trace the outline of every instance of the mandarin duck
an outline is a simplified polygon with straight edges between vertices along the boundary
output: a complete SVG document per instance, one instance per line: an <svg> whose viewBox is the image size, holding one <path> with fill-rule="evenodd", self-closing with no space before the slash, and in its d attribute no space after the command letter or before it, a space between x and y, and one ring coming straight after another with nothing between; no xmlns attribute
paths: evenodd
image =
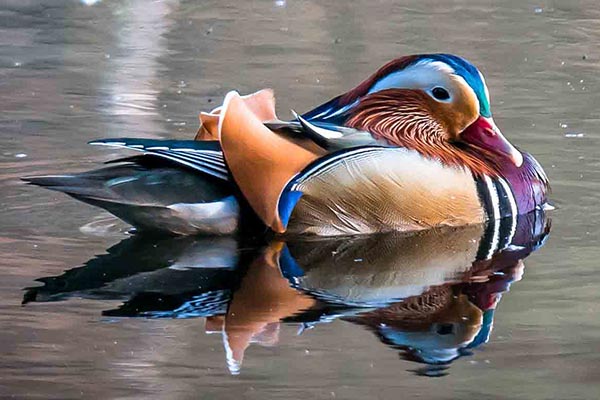
<svg viewBox="0 0 600 400"><path fill-rule="evenodd" d="M448 364L489 340L496 308L503 294L509 291L511 284L520 280L524 270L524 259L544 245L549 235L551 222L544 209L513 218L506 218L499 224L492 221L482 224L459 227L445 227L404 234L394 232L378 235L347 238L329 238L316 240L302 237L286 242L278 257L278 265L291 286L326 304L318 310L309 310L290 317L285 321L301 321L311 328L338 318L367 327L384 343L400 351L403 358L434 365ZM514 220L512 224L505 224L505 220Z"/></svg>
<svg viewBox="0 0 600 400"><path fill-rule="evenodd" d="M250 244L247 237L214 236L206 237L152 237L133 235L85 263L58 276L50 276L36 279L44 285L27 288L22 303L60 301L74 297L105 301L118 300L125 301L117 308L103 311L103 315L112 317L177 318L206 317L205 332L223 335L227 369L233 374L240 374L246 350L254 344L273 346L279 343L280 322L298 324L298 333L338 319L367 328L385 344L401 351L402 357L428 364L446 364L488 341L497 304L510 285L522 276L525 258L544 244L549 234L550 221L542 209L516 218L458 227L443 227L408 233L390 232L381 234L323 238L310 236L275 237L267 244Z"/></svg>
<svg viewBox="0 0 600 400"><path fill-rule="evenodd" d="M227 94L222 105L208 113L200 113L201 126L194 140L109 139L92 141L91 144L118 147L139 151L143 155L117 160L117 164L102 169L71 175L23 178L28 182L63 192L79 200L105 209L141 230L166 232L174 234L230 234L240 230L246 220L259 220L275 233L308 234L327 236L395 231L414 231L440 226L459 226L524 214L545 205L549 182L542 168L530 154L519 151L504 137L492 119L489 94L483 75L476 67L461 57L445 54L428 54L403 57L389 62L355 88L290 121L281 121L276 117L274 94L267 89L244 97L233 91Z"/></svg>

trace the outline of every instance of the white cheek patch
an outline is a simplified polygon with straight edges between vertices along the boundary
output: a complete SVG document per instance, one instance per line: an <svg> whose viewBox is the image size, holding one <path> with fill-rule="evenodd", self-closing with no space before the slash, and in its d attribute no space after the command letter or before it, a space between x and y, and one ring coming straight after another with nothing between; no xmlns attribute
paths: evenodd
<svg viewBox="0 0 600 400"><path fill-rule="evenodd" d="M430 92L435 87L443 87L449 91L451 98L447 101L451 101L452 97L450 76L454 74L455 70L445 63L438 61L421 61L404 69L392 73L377 81L368 92L369 94L383 90L392 88L419 89Z"/></svg>

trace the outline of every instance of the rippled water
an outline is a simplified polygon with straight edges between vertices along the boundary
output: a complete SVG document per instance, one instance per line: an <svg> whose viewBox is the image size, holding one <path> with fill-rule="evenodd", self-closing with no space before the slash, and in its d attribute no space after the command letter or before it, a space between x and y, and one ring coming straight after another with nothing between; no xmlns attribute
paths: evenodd
<svg viewBox="0 0 600 400"><path fill-rule="evenodd" d="M179 1L2 1L0 10L0 397L99 398L153 397L158 398L391 398L414 396L429 398L600 398L600 279L597 274L600 208L599 203L600 6L594 1L413 1L401 2L221 1L196 3ZM546 221L539 215L506 241L506 249L490 260L477 254L486 244L486 227L343 242L249 243L228 238L195 240L130 237L126 226L105 213L61 195L21 184L19 176L88 169L119 154L85 145L87 141L102 137L188 138L196 131L198 111L212 108L230 88L248 92L269 86L276 90L279 112L284 118L290 107L301 112L353 86L385 61L405 54L434 51L461 54L480 66L488 80L496 122L514 143L534 154L545 167L553 186L552 230L548 239ZM523 262L518 261L545 243Z"/></svg>

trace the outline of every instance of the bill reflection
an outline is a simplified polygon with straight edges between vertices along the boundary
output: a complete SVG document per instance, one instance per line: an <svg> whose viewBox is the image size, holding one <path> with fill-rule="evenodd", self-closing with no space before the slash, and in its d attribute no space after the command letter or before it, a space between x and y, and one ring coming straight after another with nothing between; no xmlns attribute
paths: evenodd
<svg viewBox="0 0 600 400"><path fill-rule="evenodd" d="M246 350L252 345L273 346L280 344L280 324L296 324L299 333L336 320L369 330L384 344L399 352L402 358L423 364L415 372L429 376L445 374L449 364L489 340L496 308L502 296L523 274L525 257L543 245L550 228L550 220L540 211L517 218L458 228L437 229L409 234L392 233L383 235L329 239L272 240L268 243L250 243L229 237L207 238L152 238L134 236L108 249L106 254L92 258L84 266L72 269L60 276L39 278L43 286L27 288L23 303L66 300L71 297L108 300L126 300L119 306L102 314L112 317L173 318L205 317L205 332L222 335L226 364L231 374L241 373Z"/></svg>

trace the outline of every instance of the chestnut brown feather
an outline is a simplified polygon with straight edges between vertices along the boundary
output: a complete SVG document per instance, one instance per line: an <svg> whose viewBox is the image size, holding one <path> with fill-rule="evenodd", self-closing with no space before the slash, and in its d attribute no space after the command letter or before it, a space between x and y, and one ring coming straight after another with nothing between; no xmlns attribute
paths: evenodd
<svg viewBox="0 0 600 400"><path fill-rule="evenodd" d="M364 96L346 123L347 126L370 132L377 139L386 140L389 144L415 150L427 157L437 159L445 165L467 167L477 176L485 174L494 177L499 175L499 165L492 154L476 153L474 149L457 144L462 131L478 117L464 104L449 104L437 102L426 93L420 90L406 89L387 89Z"/></svg>

